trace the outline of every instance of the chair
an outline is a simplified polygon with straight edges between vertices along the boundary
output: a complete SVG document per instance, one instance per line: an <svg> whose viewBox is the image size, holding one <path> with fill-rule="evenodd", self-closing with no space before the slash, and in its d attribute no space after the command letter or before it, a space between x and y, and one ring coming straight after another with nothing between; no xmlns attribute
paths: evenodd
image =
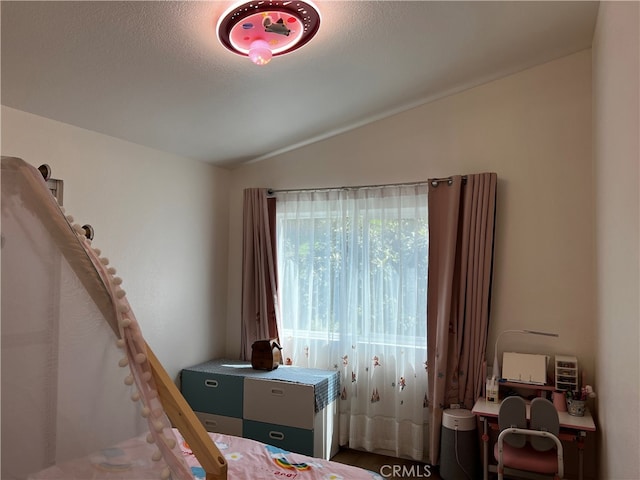
<svg viewBox="0 0 640 480"><path fill-rule="evenodd" d="M526 412L526 404L523 398L514 396L506 398L501 404L498 417L500 433L494 448L494 455L498 465L498 480L504 480L504 469L507 468L522 472L529 472L528 478L547 478L562 479L564 474L563 453L563 447L558 437L559 431L559 421L556 409L549 400L542 398L536 398L531 402L530 425L527 427Z"/></svg>

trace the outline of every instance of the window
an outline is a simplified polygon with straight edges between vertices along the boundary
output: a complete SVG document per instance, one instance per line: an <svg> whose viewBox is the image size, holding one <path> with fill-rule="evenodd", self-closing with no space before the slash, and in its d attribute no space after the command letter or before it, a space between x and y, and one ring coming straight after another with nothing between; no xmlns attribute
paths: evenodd
<svg viewBox="0 0 640 480"><path fill-rule="evenodd" d="M427 419L427 350L426 327L428 255L427 185L414 185L306 192L278 193L276 205L276 227L282 351L286 363L306 367L336 370L340 372L339 423L339 443L358 449L392 451L396 455L419 459L423 457L423 442Z"/></svg>
<svg viewBox="0 0 640 480"><path fill-rule="evenodd" d="M337 340L344 336L357 338L358 342L412 346L417 343L426 347L427 256L428 252L427 185L413 185L305 192L291 192L278 194L276 210L278 273L281 304L283 337L292 336L299 338Z"/></svg>

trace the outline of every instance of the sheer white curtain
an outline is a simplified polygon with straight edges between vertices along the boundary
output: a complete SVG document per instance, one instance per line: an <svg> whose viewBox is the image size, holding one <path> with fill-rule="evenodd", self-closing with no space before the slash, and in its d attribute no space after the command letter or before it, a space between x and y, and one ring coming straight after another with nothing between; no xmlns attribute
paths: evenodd
<svg viewBox="0 0 640 480"><path fill-rule="evenodd" d="M340 422L340 444L371 451L382 451L401 457L424 459L427 417L426 324L428 241L427 202L427 185L412 185L278 193L276 206L278 271L281 305L283 355L286 363L308 367L335 369L341 371Z"/></svg>

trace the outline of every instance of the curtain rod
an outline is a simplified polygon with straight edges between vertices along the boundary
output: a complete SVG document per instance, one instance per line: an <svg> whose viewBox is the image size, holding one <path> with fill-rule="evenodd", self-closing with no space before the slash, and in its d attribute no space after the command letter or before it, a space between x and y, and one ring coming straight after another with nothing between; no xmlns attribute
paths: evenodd
<svg viewBox="0 0 640 480"><path fill-rule="evenodd" d="M329 187L306 188L300 189L268 189L267 191L268 195L273 195L277 193L283 193L325 191L349 190L371 188L399 186L415 186L429 184L436 186L442 182L446 182L450 185L452 181L452 177L447 177L445 178L434 178L426 181L422 180L413 182L396 183L353 186ZM467 176L462 176L463 181L466 181Z"/></svg>

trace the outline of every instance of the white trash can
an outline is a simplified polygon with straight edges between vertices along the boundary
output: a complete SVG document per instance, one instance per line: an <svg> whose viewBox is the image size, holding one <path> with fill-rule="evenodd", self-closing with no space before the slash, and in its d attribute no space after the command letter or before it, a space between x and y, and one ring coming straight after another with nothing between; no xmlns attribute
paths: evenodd
<svg viewBox="0 0 640 480"><path fill-rule="evenodd" d="M468 409L446 409L443 413L441 436L440 459L440 477L444 480L474 480L479 478L480 469L479 458L479 449L476 428L476 416Z"/></svg>

